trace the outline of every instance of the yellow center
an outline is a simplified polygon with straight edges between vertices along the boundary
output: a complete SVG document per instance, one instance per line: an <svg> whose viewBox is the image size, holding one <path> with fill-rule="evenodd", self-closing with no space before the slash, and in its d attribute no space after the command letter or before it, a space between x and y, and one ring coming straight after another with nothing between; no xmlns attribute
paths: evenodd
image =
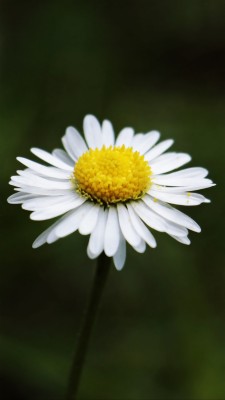
<svg viewBox="0 0 225 400"><path fill-rule="evenodd" d="M140 198L146 193L150 186L150 182L151 170L148 163L138 151L133 151L132 148L126 148L124 145L120 147L111 147L106 148L104 145L101 149L91 149L82 155L78 160L75 166L72 180L75 183L76 189L80 194L98 203L107 205L119 202L124 202Z"/></svg>

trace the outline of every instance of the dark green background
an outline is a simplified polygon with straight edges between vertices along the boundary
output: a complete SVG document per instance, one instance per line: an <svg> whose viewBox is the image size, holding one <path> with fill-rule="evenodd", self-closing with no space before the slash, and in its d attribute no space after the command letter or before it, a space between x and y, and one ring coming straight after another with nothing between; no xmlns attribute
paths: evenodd
<svg viewBox="0 0 225 400"><path fill-rule="evenodd" d="M80 399L125 400L162 399L225 399L225 385L224 218L225 50L225 0L214 0L52 1L1 0L0 47L1 86L0 90L1 212L1 248L0 295L1 306L0 365L0 391L2 399L28 400L62 400L78 331L96 265L86 255L87 238L76 233L52 245L32 251L31 243L51 222L31 222L28 214L18 206L7 205L6 199L13 191L8 185L9 178L19 167L16 156L32 157L29 152L30 147L40 147L49 151L59 146L65 127L72 124L81 130L84 114L93 113L100 119L110 118L117 132L124 126L132 126L138 131L156 129L162 131L162 139L175 138L174 150L190 153L194 158L189 166L205 166L218 186L203 193L212 199L211 205L185 209L202 227L202 234L191 234L192 245L187 248L165 235L156 233L158 247L141 255L129 249L125 269L119 273L112 268L99 317L94 332L80 390Z"/></svg>

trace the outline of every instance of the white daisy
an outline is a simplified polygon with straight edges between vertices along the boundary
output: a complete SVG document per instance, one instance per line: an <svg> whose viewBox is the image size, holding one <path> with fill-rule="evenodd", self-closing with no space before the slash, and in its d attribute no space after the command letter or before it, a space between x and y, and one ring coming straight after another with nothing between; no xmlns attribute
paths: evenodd
<svg viewBox="0 0 225 400"><path fill-rule="evenodd" d="M61 216L58 220L39 236L32 245L34 249L46 243L51 243L78 230L83 235L90 235L87 251L88 256L92 259L96 258L104 251L108 257L113 257L115 266L119 271L123 267L126 256L126 241L138 252L144 252L147 244L152 248L156 247L156 241L149 228L166 233L183 244L190 244L188 229L200 233L200 227L194 220L169 204L192 206L210 202L203 195L193 192L213 186L212 180L206 179L208 171L201 167L188 168L172 172L190 161L191 157L186 153L166 152L173 144L173 140L166 140L156 144L160 136L159 131L151 131L145 134L134 134L134 130L129 127L122 129L116 139L111 122L105 119L101 125L93 115L86 115L83 125L85 141L75 127L68 127L62 141L65 150L55 149L52 154L37 148L32 148L30 152L51 166L47 166L18 156L18 160L27 167L24 171L17 171L18 175L11 177L10 185L15 186L16 193L9 197L8 202L12 204L22 204L22 208L32 212L30 218L36 221L45 220Z"/></svg>

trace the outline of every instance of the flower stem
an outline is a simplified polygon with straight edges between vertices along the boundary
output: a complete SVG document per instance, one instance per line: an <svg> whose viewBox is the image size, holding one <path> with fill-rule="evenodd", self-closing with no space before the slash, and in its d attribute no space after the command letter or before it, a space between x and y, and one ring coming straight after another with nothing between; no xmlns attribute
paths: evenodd
<svg viewBox="0 0 225 400"><path fill-rule="evenodd" d="M83 323L80 331L78 335L77 348L72 364L66 397L66 400L76 400L81 376L84 363L92 330L94 324L104 288L106 281L108 275L111 258L107 257L103 252L99 257L97 261L97 268L92 289L86 311L84 315Z"/></svg>

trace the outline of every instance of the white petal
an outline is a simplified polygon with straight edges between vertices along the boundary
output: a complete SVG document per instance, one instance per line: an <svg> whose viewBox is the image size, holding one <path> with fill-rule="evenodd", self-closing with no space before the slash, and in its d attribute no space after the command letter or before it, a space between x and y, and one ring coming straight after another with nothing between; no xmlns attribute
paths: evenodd
<svg viewBox="0 0 225 400"><path fill-rule="evenodd" d="M141 142L142 143L144 139L144 134L140 133L138 133L134 135L132 140L131 145L134 150L137 150Z"/></svg>
<svg viewBox="0 0 225 400"><path fill-rule="evenodd" d="M97 223L100 206L96 205L92 205L94 206L88 211L82 219L79 226L79 231L81 234L86 235L91 234L95 227Z"/></svg>
<svg viewBox="0 0 225 400"><path fill-rule="evenodd" d="M51 233L58 225L65 217L64 215L60 220L57 221L47 229L39 235L33 243L32 246L33 249L37 248L41 246L48 241L47 240L48 237Z"/></svg>
<svg viewBox="0 0 225 400"><path fill-rule="evenodd" d="M199 167L195 167L193 168L189 168L178 171L168 174L156 176L154 176L154 182L159 184L173 186L184 186L194 184L195 180L199 181L206 177L208 175L208 171L206 169Z"/></svg>
<svg viewBox="0 0 225 400"><path fill-rule="evenodd" d="M73 209L78 207L86 201L86 200L87 199L81 197L75 200L73 200L67 201L67 202L54 205L49 208L33 212L30 216L31 219L37 221L50 219L61 215Z"/></svg>
<svg viewBox="0 0 225 400"><path fill-rule="evenodd" d="M134 131L133 128L127 127L125 128L123 128L118 135L117 139L116 140L115 146L119 147L120 146L125 145L127 147L131 146L132 140L134 135Z"/></svg>
<svg viewBox="0 0 225 400"><path fill-rule="evenodd" d="M74 162L72 158L71 160L71 157L62 149L55 149L52 151L52 155L65 163L72 167L74 167Z"/></svg>
<svg viewBox="0 0 225 400"><path fill-rule="evenodd" d="M98 220L94 230L93 231L90 236L89 242L88 245L88 249L93 256L95 257L99 256L102 252L104 248L104 239L108 212L107 208L105 211L101 206L99 210Z"/></svg>
<svg viewBox="0 0 225 400"><path fill-rule="evenodd" d="M71 171L71 166L60 160L56 157L49 153L41 149L37 148L31 148L31 152L39 158L44 161L58 168Z"/></svg>
<svg viewBox="0 0 225 400"><path fill-rule="evenodd" d="M52 206L53 205L66 203L67 201L74 200L78 199L79 197L76 193L70 192L64 196L36 196L31 199L25 200L23 203L22 208L29 211L36 211L40 210L45 209Z"/></svg>
<svg viewBox="0 0 225 400"><path fill-rule="evenodd" d="M114 132L113 127L110 121L106 120L104 120L102 124L102 135L103 145L107 146L105 147L114 146L115 140L115 136Z"/></svg>
<svg viewBox="0 0 225 400"><path fill-rule="evenodd" d="M62 139L62 142L67 152L74 161L76 161L84 152L88 151L88 149L86 145L84 140L80 134L75 128L70 126L66 130L66 132Z"/></svg>
<svg viewBox="0 0 225 400"><path fill-rule="evenodd" d="M26 200L32 199L36 197L36 196L30 194L18 193L14 193L14 194L9 197L8 196L7 202L10 204L20 204L24 202Z"/></svg>
<svg viewBox="0 0 225 400"><path fill-rule="evenodd" d="M141 241L139 245L137 246L133 246L133 247L135 250L136 251L139 253L144 253L146 249L146 244L144 240L142 238Z"/></svg>
<svg viewBox="0 0 225 400"><path fill-rule="evenodd" d="M166 140L160 143L154 147L150 151L145 154L145 159L148 161L150 161L154 159L163 153L170 147L171 147L174 142L174 140L170 139L168 140Z"/></svg>
<svg viewBox="0 0 225 400"><path fill-rule="evenodd" d="M131 204L141 219L149 226L159 231L168 233L170 235L180 236L184 236L188 233L187 229L165 219L150 209L143 201L138 201L140 202L132 202Z"/></svg>
<svg viewBox="0 0 225 400"><path fill-rule="evenodd" d="M146 205L144 202L140 201L136 202L132 202L130 203L134 210L141 219L150 227L160 232L165 232L166 230L164 221L159 217L154 214Z"/></svg>
<svg viewBox="0 0 225 400"><path fill-rule="evenodd" d="M151 187L152 190L156 190L161 192L170 193L180 193L189 192L193 191L200 190L211 187L216 185L209 179L203 179L198 181L192 180L187 180L189 181L183 180L179 180L181 181L177 183L179 184L180 182L181 186L162 186L158 184L152 184ZM182 186L184 183L188 184L188 182L190 182L190 186ZM155 178L152 178L152 182L155 182Z"/></svg>
<svg viewBox="0 0 225 400"><path fill-rule="evenodd" d="M16 171L18 175L27 177L31 178L29 177L37 176L43 178L47 178L36 171L29 169L31 168L27 168L23 170L18 170ZM56 181L54 180L59 181L59 180L62 181L62 179L52 178L52 177L50 178L49 176L50 180L54 181ZM47 167L50 168L56 168L54 167ZM68 175L68 171L63 171L66 172Z"/></svg>
<svg viewBox="0 0 225 400"><path fill-rule="evenodd" d="M16 171L19 176L22 176L27 178L32 179L32 178L37 176L37 177L46 179L46 178L51 180L52 181L59 181L61 182L66 180L56 178L48 177L42 175L36 171L29 169L31 168L27 168L23 170L18 170ZM54 167L46 167L49 168L56 168ZM68 171L63 171L66 172L68 175ZM68 179L67 180L68 182Z"/></svg>
<svg viewBox="0 0 225 400"><path fill-rule="evenodd" d="M120 237L119 246L117 251L113 258L114 264L116 269L119 271L123 268L126 258L126 242L122 234L120 232Z"/></svg>
<svg viewBox="0 0 225 400"><path fill-rule="evenodd" d="M56 226L48 235L46 242L49 244L51 244L57 241L59 238L56 234Z"/></svg>
<svg viewBox="0 0 225 400"><path fill-rule="evenodd" d="M189 162L191 159L190 155L183 153L175 153L174 157L170 160L166 161L166 156L165 154L158 158L152 161L150 164L153 174L159 174L171 171L180 167Z"/></svg>
<svg viewBox="0 0 225 400"><path fill-rule="evenodd" d="M70 190L50 190L37 187L33 187L24 185L23 184L21 188L15 187L14 191L15 190L19 192L27 194L31 194L39 196L56 196L60 195L62 196L67 195L68 192L70 192ZM10 180L9 184L16 186L14 182Z"/></svg>
<svg viewBox="0 0 225 400"><path fill-rule="evenodd" d="M165 202L173 204L188 206L193 206L198 205L205 202L206 203L210 202L210 201L200 194L191 192L184 193L182 194L164 193L159 190L154 190L150 189L148 193L155 199L158 199Z"/></svg>
<svg viewBox="0 0 225 400"><path fill-rule="evenodd" d="M30 175L26 176L12 176L11 178L13 186L17 186L21 187L26 186L37 187L45 189L60 189L64 190L73 188L72 187L72 185L70 181L59 181L48 179L43 178L36 175Z"/></svg>
<svg viewBox="0 0 225 400"><path fill-rule="evenodd" d="M183 237L188 235L188 231L187 228L184 227L168 220L168 222L166 219L166 233L170 235L170 236L173 235L179 237Z"/></svg>
<svg viewBox="0 0 225 400"><path fill-rule="evenodd" d="M63 216L57 221L49 228L40 235L33 244L33 248L34 248L38 247L46 242L46 243L51 244L58 240L60 238L57 234L57 230L60 225L64 223L64 221L68 219L72 212L73 213L75 212L73 211L69 212Z"/></svg>
<svg viewBox="0 0 225 400"><path fill-rule="evenodd" d="M170 236L179 242L186 245L190 245L191 241L190 240L187 236L182 237L178 237L173 235L170 235Z"/></svg>
<svg viewBox="0 0 225 400"><path fill-rule="evenodd" d="M106 226L105 236L104 241L104 248L105 254L109 257L110 257L114 256L118 249L120 237L120 230L117 211L116 207L110 207L109 210Z"/></svg>
<svg viewBox="0 0 225 400"><path fill-rule="evenodd" d="M143 199L146 204L154 211L163 217L177 224L185 227L196 232L200 232L201 230L200 226L191 218L182 212L172 207L165 203L163 203L159 201L155 202L150 196L145 196Z"/></svg>
<svg viewBox="0 0 225 400"><path fill-rule="evenodd" d="M95 259L99 256L97 255L96 254L91 252L88 246L87 249L87 254L90 259Z"/></svg>
<svg viewBox="0 0 225 400"><path fill-rule="evenodd" d="M145 241L150 247L155 248L156 246L156 241L153 235L152 234L142 221L135 212L131 205L129 203L128 205L128 210L131 220L132 223L136 231L142 239L146 240Z"/></svg>
<svg viewBox="0 0 225 400"><path fill-rule="evenodd" d="M71 171L67 171L53 167L47 167L35 162L25 158L21 157L17 157L17 160L32 170L38 173L47 177L61 179L69 179L73 170L73 168L71 168Z"/></svg>
<svg viewBox="0 0 225 400"><path fill-rule="evenodd" d="M46 243L48 235L49 235L52 229L54 229L55 225L55 224L53 225L49 228L39 235L33 243L32 247L35 249L41 246Z"/></svg>
<svg viewBox="0 0 225 400"><path fill-rule="evenodd" d="M71 234L71 233L75 232L78 228L80 223L88 211L92 208L92 204L91 204L87 201L79 207L74 210L73 210L66 214L66 215L62 221L58 226L56 230L56 235L61 238Z"/></svg>
<svg viewBox="0 0 225 400"><path fill-rule="evenodd" d="M163 154L162 154L150 162L151 167L152 166L157 165L159 164L157 163L162 164L169 162L175 158L178 153L174 152L168 152Z"/></svg>
<svg viewBox="0 0 225 400"><path fill-rule="evenodd" d="M91 115L87 115L84 119L83 126L84 133L86 141L89 147L93 149L97 148L101 148L103 145L103 141L100 123L99 122L95 116Z"/></svg>
<svg viewBox="0 0 225 400"><path fill-rule="evenodd" d="M131 222L129 214L126 207L122 204L118 204L117 206L119 221L120 227L123 235L127 241L131 246L138 246L140 243L141 239L140 237L135 230Z"/></svg>
<svg viewBox="0 0 225 400"><path fill-rule="evenodd" d="M144 154L149 151L149 149L153 147L156 143L158 140L160 136L160 133L157 131L151 131L143 135L143 140L142 140L137 144L135 146L135 150L139 151L140 154Z"/></svg>

